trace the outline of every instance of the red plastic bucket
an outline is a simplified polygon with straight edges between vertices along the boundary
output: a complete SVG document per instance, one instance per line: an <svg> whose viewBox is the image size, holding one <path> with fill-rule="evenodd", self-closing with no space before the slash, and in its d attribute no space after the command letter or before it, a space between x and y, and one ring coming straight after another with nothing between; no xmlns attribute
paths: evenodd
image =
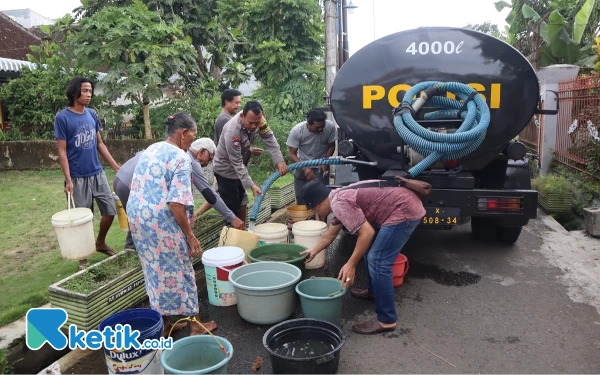
<svg viewBox="0 0 600 375"><path fill-rule="evenodd" d="M396 288L402 285L404 280L404 276L407 274L409 267L409 263L407 258L404 254L399 254L392 268L393 274L393 284L395 288Z"/></svg>

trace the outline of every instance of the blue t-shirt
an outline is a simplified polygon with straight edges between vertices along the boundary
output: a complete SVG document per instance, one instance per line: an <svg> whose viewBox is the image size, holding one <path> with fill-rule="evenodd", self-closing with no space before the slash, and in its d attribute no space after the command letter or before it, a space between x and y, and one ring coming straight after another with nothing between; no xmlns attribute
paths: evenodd
<svg viewBox="0 0 600 375"><path fill-rule="evenodd" d="M83 114L78 114L66 108L56 115L54 126L56 139L67 141L67 155L70 171L71 178L92 176L101 172L102 168L98 157L97 142L97 132L100 131L100 122L95 112L86 107Z"/></svg>

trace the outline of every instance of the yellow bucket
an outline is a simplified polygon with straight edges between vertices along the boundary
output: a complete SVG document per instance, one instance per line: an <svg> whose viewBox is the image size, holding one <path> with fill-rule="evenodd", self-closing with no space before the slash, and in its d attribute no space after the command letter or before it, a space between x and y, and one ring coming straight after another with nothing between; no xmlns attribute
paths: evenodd
<svg viewBox="0 0 600 375"><path fill-rule="evenodd" d="M127 215L122 203L118 196L113 191L113 199L114 199L118 215L119 226L121 231L123 232L127 232L129 231Z"/></svg>
<svg viewBox="0 0 600 375"><path fill-rule="evenodd" d="M222 228L218 245L220 247L229 246L238 247L243 249L245 255L245 259L247 263L251 263L251 261L248 257L248 253L253 249L258 246L259 237L255 234L250 232L244 231L239 230L234 228L226 226Z"/></svg>
<svg viewBox="0 0 600 375"><path fill-rule="evenodd" d="M313 210L309 210L305 205L293 205L287 208L287 224L288 230L290 237L290 243L293 238L292 230L294 223L301 221L310 220L315 220L315 214Z"/></svg>
<svg viewBox="0 0 600 375"><path fill-rule="evenodd" d="M309 220L313 220L315 217L314 211L307 209L306 205L294 205L287 208L287 225L289 230L291 231L294 223L300 221Z"/></svg>

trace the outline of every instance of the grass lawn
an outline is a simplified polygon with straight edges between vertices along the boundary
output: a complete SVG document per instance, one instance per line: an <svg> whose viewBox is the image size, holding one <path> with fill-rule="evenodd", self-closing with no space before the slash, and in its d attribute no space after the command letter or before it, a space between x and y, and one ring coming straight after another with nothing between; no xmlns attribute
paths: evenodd
<svg viewBox="0 0 600 375"><path fill-rule="evenodd" d="M0 301L0 327L22 317L30 308L40 306L48 302L48 287L53 283L61 280L78 271L78 261L63 261L51 220L53 214L67 208L63 185L63 176L61 170L43 170L39 171L20 171L0 172L0 255L3 260L0 264L0 287L3 292ZM121 251L124 245L126 233L120 231L118 221L116 217L107 236L107 244L117 251ZM271 172L258 170L254 167L250 167L250 173L257 184L261 185ZM100 214L95 205L94 230L96 237L99 229ZM96 254L89 259L90 263L95 263L106 258L104 254ZM105 169L111 188L114 172L111 168ZM200 207L203 199L196 199L196 209ZM293 180L291 175L277 180ZM254 201L252 193L248 191L250 202ZM208 213L216 213L213 209Z"/></svg>
<svg viewBox="0 0 600 375"><path fill-rule="evenodd" d="M62 259L56 236L51 221L51 216L56 212L67 209L66 200L63 190L63 176L61 170L43 170L41 171L22 171L0 172L0 238L0 251L3 261L0 265L0 287L3 291L3 297L0 301L0 326L11 322L23 316L30 308L39 306L48 302L48 286L78 271L78 261L66 261ZM122 250L126 234L120 231L116 217L107 236L107 244L117 251ZM94 211L94 230L96 237L99 229L100 214L96 206ZM89 263L95 263L106 258L104 254L96 254L89 259ZM110 185L115 172L111 169L105 169Z"/></svg>

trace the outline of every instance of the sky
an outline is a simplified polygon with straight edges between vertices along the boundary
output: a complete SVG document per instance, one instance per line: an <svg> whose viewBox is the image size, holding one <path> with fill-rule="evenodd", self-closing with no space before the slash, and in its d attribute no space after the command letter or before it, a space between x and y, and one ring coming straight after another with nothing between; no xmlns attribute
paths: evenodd
<svg viewBox="0 0 600 375"><path fill-rule="evenodd" d="M361 0L352 0L352 4L357 6L353 13L348 15L348 46L350 55L377 39L401 31L426 26L439 26L462 27L468 24L483 23L487 21L498 25L500 30L504 30L506 24L505 19L510 11L507 7L501 12L497 11L493 3L498 0Z"/></svg>
<svg viewBox="0 0 600 375"><path fill-rule="evenodd" d="M348 15L348 42L350 55L376 39L401 31L424 26L447 26L462 27L469 23L481 23L488 21L498 25L502 31L506 24L504 20L508 16L509 8L499 12L494 7L495 0L351 0L352 4L358 6L353 13ZM0 0L0 10L7 10L29 8L42 15L52 19L61 17L81 5L80 0Z"/></svg>

